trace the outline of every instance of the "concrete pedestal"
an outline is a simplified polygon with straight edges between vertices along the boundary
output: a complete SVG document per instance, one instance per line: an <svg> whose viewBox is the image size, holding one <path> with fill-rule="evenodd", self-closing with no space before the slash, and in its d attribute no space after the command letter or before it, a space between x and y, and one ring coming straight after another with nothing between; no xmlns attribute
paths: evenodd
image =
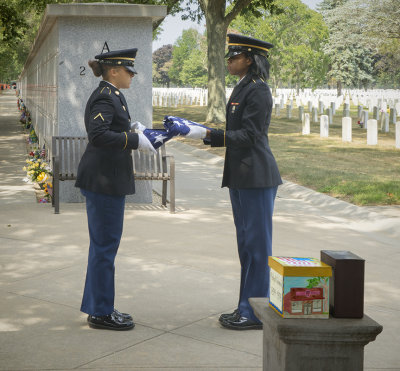
<svg viewBox="0 0 400 371"><path fill-rule="evenodd" d="M250 303L256 315L263 323L263 370L286 371L362 371L364 360L364 346L375 339L378 334L382 332L383 327L366 315L361 319L339 319L335 318L323 319L283 319L269 307L267 298L250 298Z"/></svg>

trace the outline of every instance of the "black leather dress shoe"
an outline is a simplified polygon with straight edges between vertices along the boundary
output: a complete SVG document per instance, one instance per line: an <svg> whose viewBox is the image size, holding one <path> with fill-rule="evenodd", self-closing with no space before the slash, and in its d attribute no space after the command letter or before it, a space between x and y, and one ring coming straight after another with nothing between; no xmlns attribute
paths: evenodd
<svg viewBox="0 0 400 371"><path fill-rule="evenodd" d="M113 312L112 314L104 316L97 316L89 315L87 319L88 323L91 328L102 329L106 329L120 331L133 329L135 325L132 320L124 320Z"/></svg>
<svg viewBox="0 0 400 371"><path fill-rule="evenodd" d="M127 313L122 313L120 312L116 309L115 308L113 313L117 316L123 318L124 320L128 320L132 321L132 319L133 319L131 315Z"/></svg>
<svg viewBox="0 0 400 371"><path fill-rule="evenodd" d="M220 315L219 320L220 322L227 319L233 320L231 319L236 319L240 318L240 313L238 308L233 311L235 312L223 314Z"/></svg>
<svg viewBox="0 0 400 371"><path fill-rule="evenodd" d="M230 319L226 319L221 321L221 325L227 328L235 330L245 330L258 329L262 329L263 327L262 323L257 322L249 319L245 317L240 316L239 318Z"/></svg>

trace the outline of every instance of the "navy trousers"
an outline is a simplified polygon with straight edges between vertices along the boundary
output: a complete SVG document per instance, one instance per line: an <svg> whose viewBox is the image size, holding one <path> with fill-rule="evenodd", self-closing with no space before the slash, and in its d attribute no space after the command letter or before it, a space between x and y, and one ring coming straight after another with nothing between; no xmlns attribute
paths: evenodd
<svg viewBox="0 0 400 371"><path fill-rule="evenodd" d="M254 314L248 299L251 297L269 297L269 273L268 258L272 253L272 218L277 187L269 188L235 189L230 189L230 195L234 220L236 231L239 257L241 265L241 273L240 290L238 307L241 315L255 321L260 322Z"/></svg>
<svg viewBox="0 0 400 371"><path fill-rule="evenodd" d="M84 291L81 308L82 312L92 315L99 316L111 314L114 310L114 303L115 291L114 280L115 270L114 263L120 242L123 228L123 223L125 200L125 196L114 196L97 193L81 189L82 194L86 197L86 204L90 241L87 271Z"/></svg>

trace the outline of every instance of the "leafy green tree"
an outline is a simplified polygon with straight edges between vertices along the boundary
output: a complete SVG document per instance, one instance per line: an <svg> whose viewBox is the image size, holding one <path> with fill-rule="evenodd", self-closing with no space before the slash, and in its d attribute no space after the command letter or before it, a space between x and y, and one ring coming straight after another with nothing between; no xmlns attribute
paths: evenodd
<svg viewBox="0 0 400 371"><path fill-rule="evenodd" d="M194 50L200 48L200 41L201 35L196 29L192 28L193 29L183 30L181 38L180 36L174 45L172 53L172 65L168 73L170 78L172 82L178 85L182 85L181 74L184 64Z"/></svg>
<svg viewBox="0 0 400 371"><path fill-rule="evenodd" d="M221 122L225 121L225 75L224 59L225 39L228 26L239 13L251 13L258 14L260 8L267 8L271 10L275 9L274 0L123 0L110 0L113 2L123 3L165 5L167 6L167 14L175 14L179 12L184 12L183 19L188 18L199 21L205 17L207 33L207 53L208 57L207 61L208 79L208 107L207 122ZM48 3L52 3L71 2L72 1L42 0L35 1L25 0L10 0L20 4L16 9L23 9L24 6L43 10ZM155 30L162 21L161 20L152 25ZM96 2L96 0L89 0L85 2ZM0 0L4 2L8 0Z"/></svg>
<svg viewBox="0 0 400 371"><path fill-rule="evenodd" d="M207 73L206 66L207 62L205 53L198 49L195 49L190 55L188 59L184 62L182 70L180 75L182 83L186 86L206 88L207 84Z"/></svg>
<svg viewBox="0 0 400 371"><path fill-rule="evenodd" d="M368 74L373 76L377 80L378 84L389 87L398 87L400 84L400 67L398 53L400 41L400 10L397 0L382 0L378 1L370 0L351 0L347 1L343 1L337 6L333 8L324 10L329 23L333 24L333 29L336 39L343 40L355 50L355 56L354 61L358 60L361 65L361 72L368 70ZM372 79L366 78L360 85L364 85ZM329 52L334 53L334 48L330 48ZM360 81L354 81L355 85L360 84ZM373 70L369 63L372 59ZM363 77L363 72L358 75ZM324 0L323 5L328 2ZM357 71L357 68L352 68Z"/></svg>
<svg viewBox="0 0 400 371"><path fill-rule="evenodd" d="M329 58L331 63L328 75L337 86L338 95L341 95L343 85L350 87L357 86L361 86L366 87L374 81L373 74L373 46L367 44L361 30L362 26L358 13L350 13L341 11L350 3L346 0L324 0L321 4L321 11L329 29L329 38L324 48L325 53Z"/></svg>
<svg viewBox="0 0 400 371"><path fill-rule="evenodd" d="M21 71L39 26L39 22L41 17L41 13L37 11L35 7L27 5L23 7L20 0L0 0L0 81L5 82L17 79Z"/></svg>
<svg viewBox="0 0 400 371"><path fill-rule="evenodd" d="M260 14L259 9L262 8L272 10L276 9L273 0L232 0L228 1L224 0L188 0L189 3L198 3L199 7L197 14L203 14L206 21L208 66L207 64L208 76L208 110L206 120L208 122L225 122L225 71L224 61L226 36L227 30L232 21L240 14Z"/></svg>
<svg viewBox="0 0 400 371"><path fill-rule="evenodd" d="M400 40L396 39L392 39L387 41L383 44L379 46L379 54L377 57L377 61L375 65L376 71L376 78L379 86L383 88L399 88L400 86Z"/></svg>
<svg viewBox="0 0 400 371"><path fill-rule="evenodd" d="M184 61L181 73L180 74L180 79L184 85L188 85L194 87L199 87L206 88L208 80L207 61L207 41L205 36L199 35L199 41L197 47L193 49L188 58Z"/></svg>
<svg viewBox="0 0 400 371"><path fill-rule="evenodd" d="M153 52L153 65L155 65L153 72L153 82L160 85L169 87L170 79L168 74L172 64L172 52L173 48L171 44L167 44L169 45L165 45Z"/></svg>
<svg viewBox="0 0 400 371"><path fill-rule="evenodd" d="M22 69L40 24L40 20L43 14L47 4L56 4L82 2L77 0L0 0L0 61L2 62L0 68L0 81L13 79L17 79ZM174 14L184 9L180 6L181 0L115 0L104 0L104 2L123 3L134 4L138 3L160 5L167 5L167 14ZM158 27L163 20L159 20L153 24L153 37L156 37L160 29ZM86 0L85 3L98 2L98 0Z"/></svg>
<svg viewBox="0 0 400 371"><path fill-rule="evenodd" d="M324 82L328 64L327 59L323 52L322 47L328 36L328 30L320 14L310 9L299 0L276 0L276 4L283 12L276 14L272 14L267 10L261 11L261 16L257 17L253 15L240 16L231 24L232 30L270 42L275 46L270 52L271 76L272 86L279 87L283 85L299 88L310 87L316 87Z"/></svg>

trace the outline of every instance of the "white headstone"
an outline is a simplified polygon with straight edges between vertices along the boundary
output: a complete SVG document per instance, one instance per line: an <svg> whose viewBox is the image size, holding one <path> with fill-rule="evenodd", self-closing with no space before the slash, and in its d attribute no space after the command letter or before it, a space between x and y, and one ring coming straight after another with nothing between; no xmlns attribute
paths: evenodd
<svg viewBox="0 0 400 371"><path fill-rule="evenodd" d="M352 121L351 117L343 117L342 120L342 141L345 142L351 142L352 140Z"/></svg>
<svg viewBox="0 0 400 371"><path fill-rule="evenodd" d="M377 145L378 139L378 129L377 120L373 119L369 119L367 125L367 145Z"/></svg>
<svg viewBox="0 0 400 371"><path fill-rule="evenodd" d="M327 115L321 115L320 118L320 137L328 137L329 135L329 119Z"/></svg>
<svg viewBox="0 0 400 371"><path fill-rule="evenodd" d="M313 123L317 123L318 121L318 114L317 107L313 107L312 110L312 117Z"/></svg>
<svg viewBox="0 0 400 371"><path fill-rule="evenodd" d="M395 124L396 136L396 143L395 141L396 148L400 149L400 122L398 122Z"/></svg>
<svg viewBox="0 0 400 371"><path fill-rule="evenodd" d="M302 134L305 135L309 135L310 133L310 115L309 113L305 113L303 114L302 127Z"/></svg>

